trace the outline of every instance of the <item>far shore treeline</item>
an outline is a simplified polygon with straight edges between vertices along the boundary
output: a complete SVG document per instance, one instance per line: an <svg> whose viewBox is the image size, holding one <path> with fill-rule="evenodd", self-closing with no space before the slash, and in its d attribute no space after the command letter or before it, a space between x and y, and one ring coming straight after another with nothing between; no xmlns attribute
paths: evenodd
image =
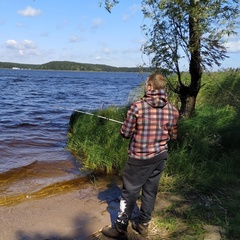
<svg viewBox="0 0 240 240"><path fill-rule="evenodd" d="M106 65L100 64L96 64L80 63L68 61L52 61L47 63L41 64L25 64L9 62L0 62L0 68L15 69L22 69L43 70L57 70L78 71L96 71L115 72L151 72L150 68L142 67L141 66L137 67L117 67Z"/></svg>

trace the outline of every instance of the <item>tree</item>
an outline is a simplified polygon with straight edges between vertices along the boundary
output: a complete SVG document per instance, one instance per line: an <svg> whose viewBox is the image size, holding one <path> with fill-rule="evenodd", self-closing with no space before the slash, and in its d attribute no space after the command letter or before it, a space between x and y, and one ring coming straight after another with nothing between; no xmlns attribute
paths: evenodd
<svg viewBox="0 0 240 240"><path fill-rule="evenodd" d="M111 9L117 4L120 2L117 0L105 0L105 7L108 12L111 13ZM102 5L102 1L99 2L101 8Z"/></svg>
<svg viewBox="0 0 240 240"><path fill-rule="evenodd" d="M152 56L152 67L159 69L164 69L169 73L173 72L177 74L178 82L178 86L174 87L170 84L172 88L179 96L181 100L181 105L180 112L182 116L189 117L194 113L197 96L200 90L201 86L202 73L215 65L219 66L221 61L225 59L227 50L224 44L228 36L236 34L235 30L238 26L237 18L239 17L239 0L159 0L142 0L142 8L145 18L150 20L150 24L144 24L142 27L147 37L147 41L142 48L144 54ZM191 78L189 83L183 83L182 76L181 64L184 60L188 62L188 68ZM119 1L111 1L105 1L108 11Z"/></svg>

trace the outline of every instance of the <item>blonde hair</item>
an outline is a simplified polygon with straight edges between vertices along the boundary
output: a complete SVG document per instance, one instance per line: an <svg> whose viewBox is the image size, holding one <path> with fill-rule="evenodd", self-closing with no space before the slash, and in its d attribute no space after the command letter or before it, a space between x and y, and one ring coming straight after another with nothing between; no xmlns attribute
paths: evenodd
<svg viewBox="0 0 240 240"><path fill-rule="evenodd" d="M166 85L166 81L165 77L160 74L153 74L149 76L147 80L147 84L151 84L153 88L154 89L156 90L165 89Z"/></svg>

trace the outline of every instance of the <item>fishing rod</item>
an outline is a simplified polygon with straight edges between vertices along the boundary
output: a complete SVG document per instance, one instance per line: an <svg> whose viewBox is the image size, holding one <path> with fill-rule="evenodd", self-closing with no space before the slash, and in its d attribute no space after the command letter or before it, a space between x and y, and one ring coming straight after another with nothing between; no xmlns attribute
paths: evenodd
<svg viewBox="0 0 240 240"><path fill-rule="evenodd" d="M89 112L79 110L71 109L63 107L58 107L56 108L61 108L66 110L82 113L88 115L94 116L99 118L114 122L116 123L123 124L123 122L113 119L99 115L94 114Z"/></svg>

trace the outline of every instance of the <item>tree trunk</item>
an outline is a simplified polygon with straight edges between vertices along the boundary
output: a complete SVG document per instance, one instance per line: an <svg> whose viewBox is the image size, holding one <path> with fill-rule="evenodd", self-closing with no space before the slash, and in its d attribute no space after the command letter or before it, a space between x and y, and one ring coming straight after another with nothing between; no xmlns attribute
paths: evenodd
<svg viewBox="0 0 240 240"><path fill-rule="evenodd" d="M195 10L198 6L198 2L194 0L190 0L189 23L189 48L191 56L189 68L190 76L191 74L191 81L190 86L186 86L184 85L180 86L180 91L181 107L180 112L181 116L186 117L191 117L194 112L195 108L196 99L200 89L201 85L202 72L201 61L200 42L201 34L199 28L199 21L198 16L195 15Z"/></svg>
<svg viewBox="0 0 240 240"><path fill-rule="evenodd" d="M181 117L185 117L187 118L191 117L194 112L195 108L195 106L197 95L191 93L191 88L188 86L181 85L179 93L181 102L181 104L180 113Z"/></svg>

